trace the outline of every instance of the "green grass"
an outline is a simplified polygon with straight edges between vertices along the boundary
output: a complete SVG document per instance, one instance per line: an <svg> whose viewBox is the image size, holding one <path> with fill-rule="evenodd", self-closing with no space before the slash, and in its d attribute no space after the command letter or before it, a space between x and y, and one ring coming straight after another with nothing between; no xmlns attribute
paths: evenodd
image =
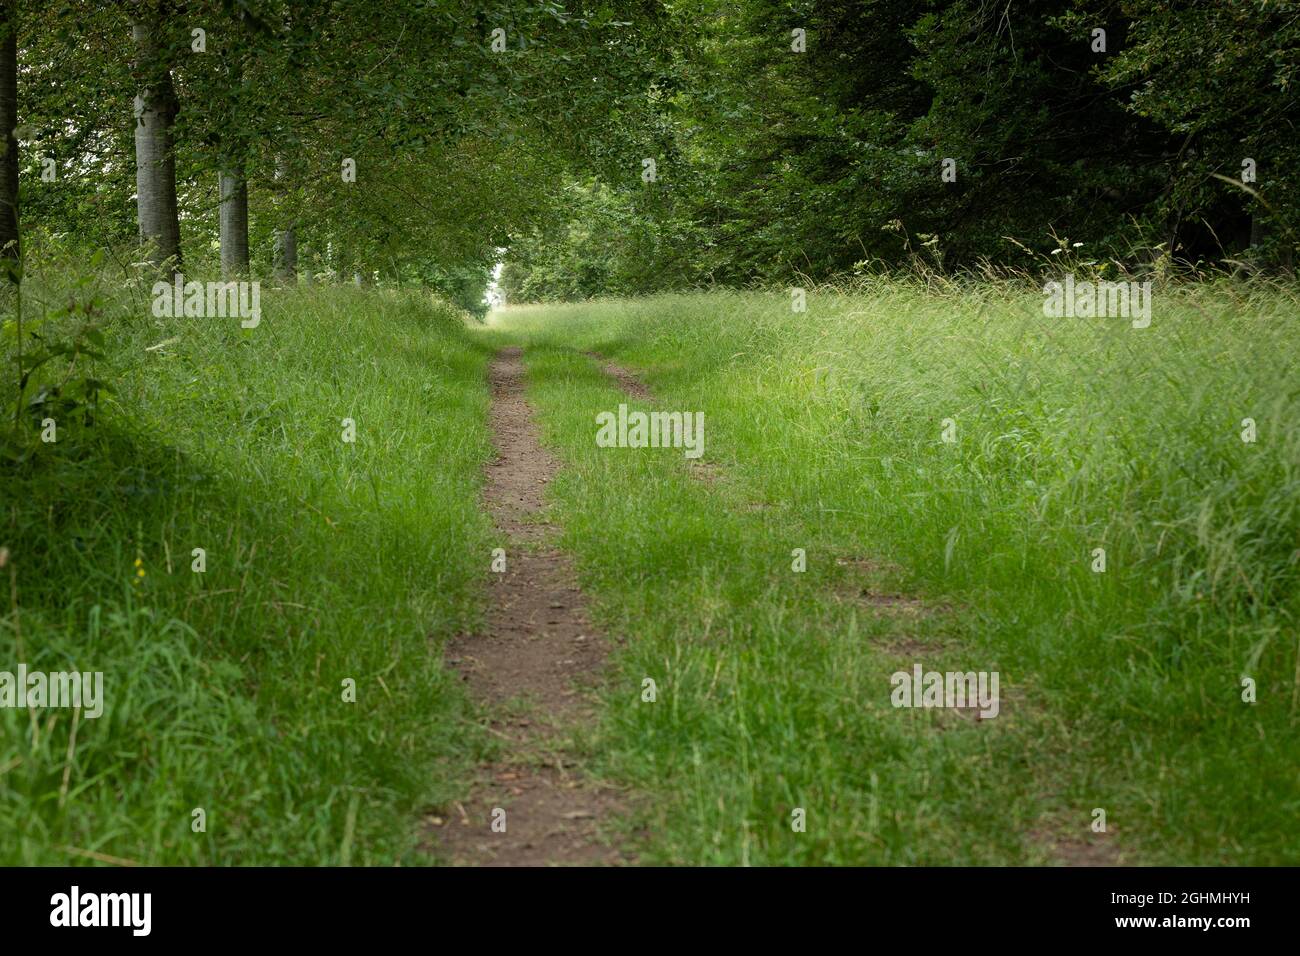
<svg viewBox="0 0 1300 956"><path fill-rule="evenodd" d="M442 665L441 642L476 621L490 526L476 505L487 454L485 354L469 342L455 313L417 297L334 289L265 291L261 326L243 331L235 319L157 319L115 297L98 376L117 384L91 427L70 415L54 444L28 443L34 457L5 469L0 505L0 545L9 548L11 565L1 572L0 659L41 669L103 671L107 706L99 720L75 719L71 710L0 710L0 864L88 863L94 854L152 864L387 864L424 859L414 851L420 810L459 795L483 745L458 683ZM356 420L356 443L342 442L344 417ZM192 572L194 548L206 550L206 573ZM192 831L193 809L206 812L206 833ZM346 678L356 682L356 703L342 700ZM9 572L15 572L16 601L11 608ZM27 322L40 317L31 294Z"/></svg>
<svg viewBox="0 0 1300 956"><path fill-rule="evenodd" d="M802 315L783 296L712 294L520 309L491 337L529 342L534 401L567 465L554 489L558 514L608 626L632 639L618 657L603 745L608 771L649 791L650 860L719 863L1034 862L1044 858L1042 834L1086 838L1094 807L1106 808L1112 846L1131 862L1266 864L1300 861L1296 617L1300 604L1300 313L1293 291L1226 286L1157 290L1152 327L1133 330L1125 320L1045 320L1040 293L996 285L937 292L883 281L846 293L813 293ZM710 485L690 480L680 452L596 448L594 414L624 400L575 349L594 349L644 371L662 409L705 411L708 460L720 463L724 477ZM954 726L889 706L889 672L916 659L935 669L998 670L1006 706L996 721ZM895 581L948 611L900 621L830 599L845 571L835 558L877 558ZM900 629L924 648L894 655L880 629ZM808 809L808 833L792 834L788 816L795 805ZM790 549L807 548L809 572L790 573ZM644 676L661 686L655 705L639 701ZM1258 703L1242 702L1242 675L1256 681ZM1241 419L1255 419L1259 441L1243 443ZM1107 549L1106 573L1091 571L1095 547ZM956 422L956 443L941 441L944 418Z"/></svg>
<svg viewBox="0 0 1300 956"><path fill-rule="evenodd" d="M459 799L490 745L440 653L443 640L480 622L492 531L478 501L489 445L485 372L490 346L526 343L530 397L563 468L550 490L553 509L615 647L600 725L580 730L590 772L634 787L632 829L645 862L732 864L1001 864L1053 862L1052 840L1084 841L1095 806L1107 809L1109 850L1127 863L1300 863L1297 626L1300 597L1300 310L1290 290L1225 284L1158 290L1150 329L1115 320L1043 318L1041 294L1007 285L931 288L884 281L810 293L806 314L779 295L717 293L522 309L471 337L451 311L411 295L332 288L264 292L262 325L242 331L235 320L160 320L110 294L103 357L85 370L116 385L90 424L68 412L54 444L9 441L0 492L0 663L105 672L106 714L94 721L65 710L0 710L0 864L126 859L151 864L416 863L420 812ZM594 414L630 401L582 350L595 350L643 373L661 410L704 411L708 481L676 450L598 449ZM998 671L1003 712L990 722L890 706L890 675L917 662L932 670ZM924 610L882 609L861 598L862 588L917 597ZM80 319L52 314L36 327L52 342ZM66 293L37 290L28 322ZM1256 681L1258 703L1241 701L1243 674ZM1258 442L1239 439L1245 417L1257 421ZM807 572L792 571L792 549L807 550ZM1106 573L1091 571L1095 547L1107 549ZM205 809L207 832L191 831L192 809ZM356 420L356 444L342 442L343 418ZM357 703L342 701L343 679L356 680ZM791 831L794 809L807 811L807 832ZM208 570L193 573L191 550L202 547Z"/></svg>

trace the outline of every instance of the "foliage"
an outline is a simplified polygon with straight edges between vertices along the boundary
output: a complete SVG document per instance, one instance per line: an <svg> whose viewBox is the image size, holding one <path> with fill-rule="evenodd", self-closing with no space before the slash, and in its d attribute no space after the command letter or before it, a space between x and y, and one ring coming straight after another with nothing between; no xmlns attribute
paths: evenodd
<svg viewBox="0 0 1300 956"><path fill-rule="evenodd" d="M660 54L668 66L646 99L659 115L653 126L662 174L651 204L633 174L638 158L626 156L623 174L604 183L620 195L597 204L575 203L565 228L512 246L513 284L525 298L592 295L593 273L580 279L555 272L582 267L599 246L603 293L679 288L702 283L807 282L863 268L904 268L918 259L947 271L983 265L1026 269L1064 234L1133 270L1160 256L1201 267L1291 268L1297 243L1296 128L1300 112L1294 89L1300 26L1292 4L1278 2L1152 3L1075 0L1074 4L880 0L697 2L673 5L674 39ZM1259 165L1255 183L1240 182L1247 156ZM806 31L806 53L791 50L795 28ZM952 160L955 181L943 180L944 160ZM611 208L625 208L624 222L610 222ZM1093 34L1104 28L1104 51Z"/></svg>

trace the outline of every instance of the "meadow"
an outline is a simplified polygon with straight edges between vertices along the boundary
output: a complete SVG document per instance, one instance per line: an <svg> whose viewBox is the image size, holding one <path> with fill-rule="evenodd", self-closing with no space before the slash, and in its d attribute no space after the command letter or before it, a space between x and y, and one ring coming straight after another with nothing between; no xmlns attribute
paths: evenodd
<svg viewBox="0 0 1300 956"><path fill-rule="evenodd" d="M802 314L783 295L722 292L507 311L496 334L531 344L535 393L552 440L570 462L556 495L565 526L613 626L634 636L611 707L608 767L657 794L655 859L690 862L1025 863L1100 853L1106 862L1202 864L1294 862L1300 855L1293 824L1300 796L1295 728L1300 697L1296 621L1300 556L1300 415L1296 346L1300 314L1293 289L1225 283L1157 288L1150 328L1119 319L1047 319L1040 290L1008 283L922 283L889 279L810 291ZM622 400L583 351L597 352L641 373L660 407L704 411L712 476L696 481L680 456L596 449L591 415ZM890 711L888 673L916 662L1000 673L1007 702L998 720L936 731L925 712ZM643 709L627 688L643 672L672 674L671 706ZM790 839L790 806L820 814L822 841ZM867 578L867 600L843 600L845 578L858 570ZM1089 828L1099 807L1108 815L1103 852ZM871 593L913 595L897 610L870 599ZM791 573L791 549L806 549L807 573Z"/></svg>
<svg viewBox="0 0 1300 956"><path fill-rule="evenodd" d="M423 294L329 286L262 290L262 321L154 318L138 301L31 286L25 315L52 341L90 323L104 333L78 367L114 386L60 420L57 442L10 441L1 498L2 657L49 670L104 671L108 706L98 720L65 710L0 709L0 863L437 864L423 821L463 800L473 770L497 745L444 657L447 641L482 624L493 529L479 501L491 447L487 366L497 348L523 345L529 403L560 468L546 500L612 650L596 716L578 732L582 772L633 794L628 813L605 830L648 864L1276 864L1300 861L1296 726L1300 695L1296 621L1300 567L1300 311L1293 288L1261 282L1156 286L1149 328L1114 319L1044 317L1042 291L1020 284L870 279L810 289L801 313L786 292L701 292L504 309L482 324ZM890 676L914 668L999 673L1003 699L996 719L890 705ZM628 407L704 413L704 454L600 446L597 415ZM650 397L631 395L601 367L610 360L644 382ZM29 385L28 398L63 374L52 362ZM96 303L82 312L54 308L70 293Z"/></svg>

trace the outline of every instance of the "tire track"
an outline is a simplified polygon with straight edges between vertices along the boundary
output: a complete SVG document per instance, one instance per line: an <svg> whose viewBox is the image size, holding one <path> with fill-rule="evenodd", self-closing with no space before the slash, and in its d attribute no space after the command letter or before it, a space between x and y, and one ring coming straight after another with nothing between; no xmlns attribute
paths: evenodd
<svg viewBox="0 0 1300 956"><path fill-rule="evenodd" d="M1096 834L1082 824L1082 816L1072 821L1059 814L1049 815L1023 833L1026 842L1047 856L1054 865L1069 867L1103 867L1120 865L1125 861L1122 850L1108 833ZM855 572L836 595L837 599L856 604L876 615L913 620L953 612L948 606L931 604L906 595L879 590L874 583L881 569L880 562L865 558L837 557L836 563ZM636 373L596 352L588 351L583 354L599 366L602 372L633 400L653 404L657 398ZM904 637L876 645L876 650L913 660L950 649L946 644L927 643ZM726 474L713 463L692 462L692 475L711 486ZM953 712L958 718L970 721L979 720L974 709ZM1004 703L1024 704L1018 692L1004 697Z"/></svg>

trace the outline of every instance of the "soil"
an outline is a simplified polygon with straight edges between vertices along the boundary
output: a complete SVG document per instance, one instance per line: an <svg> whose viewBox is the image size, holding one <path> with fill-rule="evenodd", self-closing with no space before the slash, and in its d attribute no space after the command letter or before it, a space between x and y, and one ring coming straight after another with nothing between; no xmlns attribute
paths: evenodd
<svg viewBox="0 0 1300 956"><path fill-rule="evenodd" d="M457 865L537 866L621 864L632 860L610 837L605 826L624 809L623 793L579 773L573 733L595 724L594 695L610 645L592 625L570 556L553 545L556 529L544 516L544 489L557 472L557 461L539 444L537 428L524 394L524 366L519 349L505 349L494 358L489 371L493 401L491 424L497 456L488 469L484 498L507 556L505 573L491 573L490 608L483 633L462 637L448 646L447 657L491 715L490 730L501 739L500 756L481 769L467 799L429 820L440 855Z"/></svg>

